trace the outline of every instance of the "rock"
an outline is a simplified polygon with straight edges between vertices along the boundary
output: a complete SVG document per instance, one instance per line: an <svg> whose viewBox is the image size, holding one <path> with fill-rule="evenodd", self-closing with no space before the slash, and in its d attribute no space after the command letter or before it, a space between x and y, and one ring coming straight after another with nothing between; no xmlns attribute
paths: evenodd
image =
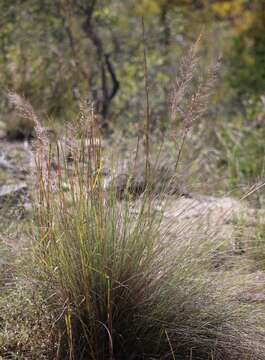
<svg viewBox="0 0 265 360"><path fill-rule="evenodd" d="M6 137L7 133L6 124L4 122L0 121L0 139L4 139Z"/></svg>
<svg viewBox="0 0 265 360"><path fill-rule="evenodd" d="M115 188L118 198L122 198L127 189L128 193L135 196L135 198L140 195L148 188L155 195L162 194L173 195L177 195L189 198L191 197L190 193L186 189L180 176L176 176L175 163L170 159L158 161L152 161L150 165L150 175L147 187L146 176L146 165L144 161L142 161L132 168L128 162L124 168L119 170L117 176L110 182L111 186Z"/></svg>
<svg viewBox="0 0 265 360"><path fill-rule="evenodd" d="M234 216L242 214L247 209L244 203L230 197L226 197L220 198L208 196L200 196L196 198L192 198L182 197L171 203L169 207L165 212L165 216L169 218L175 218L185 220L185 219L206 218L211 221L216 220L213 222L220 221L224 223L228 223L233 220Z"/></svg>
<svg viewBox="0 0 265 360"><path fill-rule="evenodd" d="M2 157L0 157L0 169L4 170L8 170L12 171L16 170L16 169L13 165Z"/></svg>
<svg viewBox="0 0 265 360"><path fill-rule="evenodd" d="M8 123L7 130L7 138L12 141L21 141L28 140L34 137L34 123L32 119L28 119L21 117L14 116L10 116Z"/></svg>
<svg viewBox="0 0 265 360"><path fill-rule="evenodd" d="M146 182L144 176L140 175L130 176L129 175L124 173L125 174L120 174L117 176L111 181L109 186L109 190L113 189L116 193L116 194L119 199L123 199L126 195L131 195L134 197L136 197L140 195L145 191L146 187Z"/></svg>
<svg viewBox="0 0 265 360"><path fill-rule="evenodd" d="M164 201L158 201L154 203L155 209L163 213L163 224L167 230L169 236L173 241L180 238L189 241L193 233L196 240L200 237L206 237L210 239L214 239L215 243L227 249L234 255L241 255L249 252L253 245L252 240L255 235L255 229L258 224L258 219L263 213L263 211L249 208L249 204L231 197L195 196L192 199L188 198L167 196ZM219 253L218 258L219 265L222 261L222 257Z"/></svg>
<svg viewBox="0 0 265 360"><path fill-rule="evenodd" d="M26 183L19 183L21 184L8 185L2 186L0 189L0 197L8 196L15 193L18 194L22 192L20 191L26 191L24 190L28 188L27 187Z"/></svg>
<svg viewBox="0 0 265 360"><path fill-rule="evenodd" d="M16 205L20 200L25 198L28 194L27 193L28 188L26 183L22 182L17 184L11 185L5 185L1 187L0 188L0 208L4 206L5 205Z"/></svg>

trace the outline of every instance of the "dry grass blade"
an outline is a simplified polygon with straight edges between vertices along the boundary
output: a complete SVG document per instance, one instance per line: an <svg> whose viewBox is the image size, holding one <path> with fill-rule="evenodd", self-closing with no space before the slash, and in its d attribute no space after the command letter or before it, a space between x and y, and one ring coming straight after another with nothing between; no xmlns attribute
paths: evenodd
<svg viewBox="0 0 265 360"><path fill-rule="evenodd" d="M150 114L149 93L148 73L147 58L147 48L146 37L145 28L144 17L142 17L142 28L143 44L144 50L143 48L144 64L144 69L145 87L146 109L146 113L145 134L145 147L146 165L145 176L147 184L148 183L150 179Z"/></svg>

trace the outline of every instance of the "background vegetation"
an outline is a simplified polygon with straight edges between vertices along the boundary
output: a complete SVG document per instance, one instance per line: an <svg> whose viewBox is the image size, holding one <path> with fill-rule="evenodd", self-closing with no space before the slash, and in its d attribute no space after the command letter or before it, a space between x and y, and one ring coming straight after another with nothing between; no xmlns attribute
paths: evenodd
<svg viewBox="0 0 265 360"><path fill-rule="evenodd" d="M142 121L145 112L144 83L142 16L144 15L148 73L151 130L160 133L169 129L168 112L170 99L169 94L173 86L172 80L180 75L179 57L186 53L202 31L200 70L194 84L207 73L210 63L218 59L221 65L218 70L219 81L214 90L214 95L208 110L203 116L204 128L208 132L207 144L222 152L219 161L222 171L228 171L228 177L232 178L232 185L239 184L242 179L242 173L246 175L246 183L253 178L253 166L256 177L261 175L263 170L259 155L263 156L264 150L259 133L263 131L264 113L264 99L265 75L264 71L265 44L264 0L214 0L184 1L152 0L137 1L103 0L66 0L50 1L16 0L11 2L3 0L0 3L1 19L0 49L0 83L3 91L12 90L24 95L37 109L62 124L74 118L80 99L87 98L94 101L100 125L107 130L119 129L129 135L143 130ZM1 102L2 114L7 113L7 118L10 123L10 113L3 96ZM241 152L238 140L251 147L246 157ZM235 165L226 151L230 154L238 154L240 159ZM226 134L226 127L232 127L236 134L232 138ZM178 117L175 124L180 125L182 117Z"/></svg>
<svg viewBox="0 0 265 360"><path fill-rule="evenodd" d="M258 112L259 97L264 93L264 55L265 51L264 38L264 1L230 0L173 1L163 0L128 1L110 0L66 0L50 1L16 0L11 2L2 0L0 4L1 9L1 87L11 89L23 94L38 108L45 109L51 115L62 120L71 118L80 98L90 96L94 100L101 115L111 123L121 123L136 122L142 108L143 80L143 68L141 15L145 16L149 74L155 107L152 116L154 123L163 122L166 109L166 92L169 82L177 71L177 62L179 55L186 51L195 40L202 29L207 29L203 45L203 70L213 56L222 55L222 68L221 75L224 79L216 95L222 111L230 117L238 111L245 114L250 107Z"/></svg>

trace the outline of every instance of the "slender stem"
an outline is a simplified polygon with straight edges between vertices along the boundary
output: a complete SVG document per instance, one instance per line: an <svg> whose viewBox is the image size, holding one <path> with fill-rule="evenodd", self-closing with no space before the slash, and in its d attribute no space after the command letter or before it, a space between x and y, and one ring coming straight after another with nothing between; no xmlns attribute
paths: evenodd
<svg viewBox="0 0 265 360"><path fill-rule="evenodd" d="M186 126L185 128L182 135L181 142L178 152L177 157L175 164L175 170L176 172L180 161L181 156L184 146L189 130L188 126L187 128Z"/></svg>
<svg viewBox="0 0 265 360"><path fill-rule="evenodd" d="M144 69L145 87L146 109L146 113L145 134L145 148L146 164L145 175L147 184L148 184L150 173L150 137L149 139L150 131L150 114L149 93L148 75L147 56L146 35L145 30L144 17L142 17L142 29L143 43Z"/></svg>
<svg viewBox="0 0 265 360"><path fill-rule="evenodd" d="M137 138L137 143L135 152L134 167L134 172L136 172L136 170L138 159L139 151L140 137L139 132Z"/></svg>

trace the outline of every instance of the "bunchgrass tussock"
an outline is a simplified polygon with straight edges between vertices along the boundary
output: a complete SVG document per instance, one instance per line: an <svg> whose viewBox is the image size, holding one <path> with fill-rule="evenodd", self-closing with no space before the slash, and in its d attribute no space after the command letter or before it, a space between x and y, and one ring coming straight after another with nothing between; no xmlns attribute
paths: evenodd
<svg viewBox="0 0 265 360"><path fill-rule="evenodd" d="M135 158L135 167L126 176L121 196L117 196L118 189L113 181L106 187L105 158L93 104L81 103L79 116L68 129L67 137L51 143L33 108L25 99L14 93L9 93L9 100L17 109L21 117L31 120L35 126L36 138L34 147L36 187L32 233L33 245L23 263L23 280L8 293L8 299L20 297L19 303L10 302L16 308L10 320L6 314L5 329L16 320L21 320L22 324L8 342L8 336L2 336L7 344L0 356L12 355L21 357L66 360L125 360L151 359L236 360L265 359L263 309L239 301L244 287L239 277L227 275L220 265L216 270L216 255L223 248L197 218L198 226L194 226L194 221L183 224L177 219L167 220L163 213L167 195L178 192L171 190L179 173L180 157L191 126L205 113L210 91L214 83L219 64L215 64L209 69L207 77L201 85L193 86L194 77L198 67L198 49L201 38L200 36L183 63L180 78L176 80L171 103L171 127L180 123L183 129L174 159L172 177L167 166L160 171L151 166L151 160L148 74L146 46L144 50L146 102L144 185L139 197L135 197L131 188L138 187L138 180L133 182L137 165L138 149ZM158 190L156 178L163 178ZM111 164L110 173L115 173L115 164ZM6 302L0 299L0 311ZM30 338L31 329L36 333ZM146 42L143 22L143 37ZM22 315L21 305L25 311Z"/></svg>
<svg viewBox="0 0 265 360"><path fill-rule="evenodd" d="M100 360L109 359L264 359L265 350L261 338L263 330L262 324L257 325L260 315L260 311L253 312L251 306L240 304L235 295L238 284L234 281L225 281L223 273L214 269L212 260L218 250L213 238L201 229L199 234L190 227L165 222L162 209L157 206L158 198L148 188L136 202L130 195L119 201L114 187L105 188L104 181L102 148L92 105L83 106L71 131L71 159L69 159L69 147L60 142L50 144L40 137L46 132L39 131L39 144L35 153L37 178L33 249L30 253L31 261L27 263L24 295L30 300L31 315L36 305L36 323L45 324L46 340L42 343L44 358L77 360L88 359ZM27 356L41 358L39 338L36 346L28 339ZM35 327L38 335L43 337L43 326ZM34 315L29 324L34 323Z"/></svg>

